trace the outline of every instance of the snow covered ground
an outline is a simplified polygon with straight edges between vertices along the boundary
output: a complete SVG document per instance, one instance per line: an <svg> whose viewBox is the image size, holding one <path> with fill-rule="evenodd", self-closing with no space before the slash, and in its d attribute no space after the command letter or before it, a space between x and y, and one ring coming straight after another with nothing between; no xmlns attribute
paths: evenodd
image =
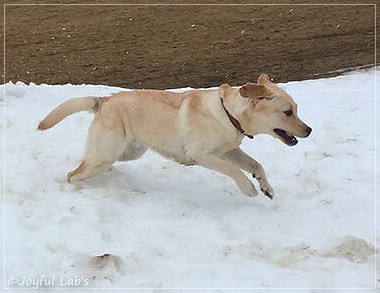
<svg viewBox="0 0 380 293"><path fill-rule="evenodd" d="M92 115L87 113L73 115L46 132L35 132L38 122L59 103L73 97L92 95L103 96L121 89L109 87L86 85L43 85L7 84L1 88L1 108L6 108L0 131L5 131L5 273L5 286L11 288L39 287L74 288L305 288L304 292L318 292L306 288L374 288L376 280L375 263L375 178L380 179L375 171L375 106L380 102L375 100L375 69L332 78L282 84L298 103L300 117L314 129L312 135L291 148L270 137L261 136L243 142L243 148L263 165L276 194L272 202L261 194L254 199L243 196L231 180L217 173L198 167L183 167L152 152L137 161L116 164L112 170L93 179L73 185L66 183L66 173L77 166L83 154L86 134Z"/></svg>

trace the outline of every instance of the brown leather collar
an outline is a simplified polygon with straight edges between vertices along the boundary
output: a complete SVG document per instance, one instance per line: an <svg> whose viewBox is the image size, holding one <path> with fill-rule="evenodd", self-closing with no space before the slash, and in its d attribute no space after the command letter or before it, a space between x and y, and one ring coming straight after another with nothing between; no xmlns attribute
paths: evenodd
<svg viewBox="0 0 380 293"><path fill-rule="evenodd" d="M246 136L251 139L253 139L253 135L247 134L243 129L239 121L230 114L226 108L224 104L224 102L222 98L220 98L222 106L226 113L230 121L237 130L242 134Z"/></svg>

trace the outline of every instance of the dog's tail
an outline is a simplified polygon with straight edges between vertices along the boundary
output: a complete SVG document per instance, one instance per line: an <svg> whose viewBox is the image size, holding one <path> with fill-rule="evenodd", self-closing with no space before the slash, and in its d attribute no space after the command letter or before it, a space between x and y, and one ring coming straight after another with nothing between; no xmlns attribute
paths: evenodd
<svg viewBox="0 0 380 293"><path fill-rule="evenodd" d="M77 112L82 111L97 112L100 102L102 98L90 97L82 97L80 98L74 98L64 102L57 107L44 118L40 123L37 128L37 130L44 130L48 129L52 127L61 121L68 116Z"/></svg>

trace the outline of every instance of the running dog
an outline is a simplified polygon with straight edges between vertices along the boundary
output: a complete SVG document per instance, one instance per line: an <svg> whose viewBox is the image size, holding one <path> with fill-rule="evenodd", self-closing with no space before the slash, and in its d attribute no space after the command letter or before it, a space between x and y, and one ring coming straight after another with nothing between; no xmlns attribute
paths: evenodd
<svg viewBox="0 0 380 293"><path fill-rule="evenodd" d="M249 172L258 182L263 193L269 198L273 198L274 192L261 165L239 148L244 137L252 138L259 134L267 134L279 139L289 147L297 144L297 137L306 138L313 130L297 117L297 106L289 94L272 82L266 74L260 74L257 83L249 83L237 88L224 84L217 89L205 90L192 90L181 93L156 90L137 90L121 92L105 97L86 97L70 99L57 107L39 124L38 130L45 130L52 127L71 114L81 111L89 111L96 114L88 132L86 152L82 163L74 170L67 174L68 183L92 177L109 169L115 161L125 161L139 159L149 148L166 157L185 165L200 165L226 175L234 180L244 195L251 196L258 195L255 187L242 170Z"/></svg>

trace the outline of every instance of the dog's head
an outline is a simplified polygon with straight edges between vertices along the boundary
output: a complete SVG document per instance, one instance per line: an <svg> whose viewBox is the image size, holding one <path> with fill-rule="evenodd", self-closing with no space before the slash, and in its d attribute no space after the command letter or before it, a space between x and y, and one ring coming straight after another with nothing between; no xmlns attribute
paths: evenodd
<svg viewBox="0 0 380 293"><path fill-rule="evenodd" d="M238 89L238 94L241 99L235 99L239 106L235 108L235 112L244 130L250 134L268 134L273 136L289 146L295 146L298 142L295 136L304 138L310 135L312 129L303 122L297 115L297 106L291 96L278 86L270 81L268 75L261 73L257 83L248 83Z"/></svg>

